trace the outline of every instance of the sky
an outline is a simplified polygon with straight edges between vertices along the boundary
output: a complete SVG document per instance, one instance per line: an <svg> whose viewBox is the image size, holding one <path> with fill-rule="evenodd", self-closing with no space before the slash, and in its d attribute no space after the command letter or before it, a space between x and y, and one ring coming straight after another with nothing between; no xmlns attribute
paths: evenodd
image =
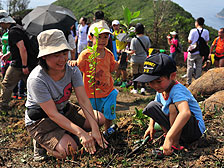
<svg viewBox="0 0 224 168"><path fill-rule="evenodd" d="M48 5L56 1L57 0L30 0L29 7L30 8L34 8L38 6Z"/></svg>

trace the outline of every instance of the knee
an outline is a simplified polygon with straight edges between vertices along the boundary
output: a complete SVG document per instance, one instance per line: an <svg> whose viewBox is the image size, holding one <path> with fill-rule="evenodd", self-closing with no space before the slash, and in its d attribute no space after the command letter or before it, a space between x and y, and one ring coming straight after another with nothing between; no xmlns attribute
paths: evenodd
<svg viewBox="0 0 224 168"><path fill-rule="evenodd" d="M68 156L75 154L75 153L77 150L77 145L73 138L67 134L65 134L56 147L56 151L57 150L59 154L61 159L65 159Z"/></svg>
<svg viewBox="0 0 224 168"><path fill-rule="evenodd" d="M154 101L152 101L144 108L143 113L144 114L148 115L149 113L154 111L156 108L156 107L160 106L158 102Z"/></svg>

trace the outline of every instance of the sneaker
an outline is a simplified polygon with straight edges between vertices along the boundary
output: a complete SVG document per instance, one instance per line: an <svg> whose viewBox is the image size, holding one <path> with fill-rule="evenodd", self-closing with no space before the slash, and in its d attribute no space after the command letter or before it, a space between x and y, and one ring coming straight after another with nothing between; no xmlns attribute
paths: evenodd
<svg viewBox="0 0 224 168"><path fill-rule="evenodd" d="M47 159L47 153L46 149L42 148L36 141L36 140L33 139L34 153L33 161L35 161L39 162L43 161Z"/></svg>
<svg viewBox="0 0 224 168"><path fill-rule="evenodd" d="M122 82L122 84L120 86L121 88L125 88L127 84L127 82Z"/></svg>
<svg viewBox="0 0 224 168"><path fill-rule="evenodd" d="M141 94L144 95L145 95L145 88L141 88Z"/></svg>
<svg viewBox="0 0 224 168"><path fill-rule="evenodd" d="M137 90L133 89L129 92L131 93L136 94L139 92Z"/></svg>
<svg viewBox="0 0 224 168"><path fill-rule="evenodd" d="M17 99L17 95L18 97L17 93L13 93L12 97L13 99Z"/></svg>

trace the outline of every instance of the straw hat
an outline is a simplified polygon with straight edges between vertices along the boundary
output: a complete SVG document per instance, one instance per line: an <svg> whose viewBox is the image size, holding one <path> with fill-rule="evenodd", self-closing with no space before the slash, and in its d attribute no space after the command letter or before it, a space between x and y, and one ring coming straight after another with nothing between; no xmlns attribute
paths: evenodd
<svg viewBox="0 0 224 168"><path fill-rule="evenodd" d="M97 27L99 32L101 33L99 34L106 33L112 34L109 27L108 26L104 20L99 20L101 21L96 22L90 26L88 34L89 36L91 32L93 35L95 32L94 28L95 29ZM99 31L102 30L101 32Z"/></svg>
<svg viewBox="0 0 224 168"><path fill-rule="evenodd" d="M169 33L172 35L177 35L177 32L173 31Z"/></svg>
<svg viewBox="0 0 224 168"><path fill-rule="evenodd" d="M65 50L72 50L72 49L69 45L65 37L63 32L61 30L55 29L49 29L51 30L47 30L40 33L37 37L38 42L39 46L39 53L37 58L38 58L51 54Z"/></svg>
<svg viewBox="0 0 224 168"><path fill-rule="evenodd" d="M0 10L0 23L16 23L14 19L8 15L8 13L4 10Z"/></svg>

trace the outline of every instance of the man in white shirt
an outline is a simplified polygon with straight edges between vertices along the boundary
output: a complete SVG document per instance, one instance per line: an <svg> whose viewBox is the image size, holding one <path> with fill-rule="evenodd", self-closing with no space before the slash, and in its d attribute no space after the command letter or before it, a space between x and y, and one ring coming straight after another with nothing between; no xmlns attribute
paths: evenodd
<svg viewBox="0 0 224 168"><path fill-rule="evenodd" d="M195 79L199 78L201 76L202 68L203 57L201 55L200 57L199 51L197 51L192 53L188 52L187 65L187 85L190 85L192 81L192 76L194 69L194 63L196 67L195 78ZM199 37L199 34L197 30L198 29L200 33L202 32L201 36L207 43L209 40L209 31L203 28L204 22L205 21L204 18L200 17L195 21L195 27L197 28L191 29L191 30L188 37L188 42L192 45L196 43Z"/></svg>
<svg viewBox="0 0 224 168"><path fill-rule="evenodd" d="M76 37L75 42L79 41L78 42L77 48L78 56L87 46L87 39L88 31L87 18L83 17L82 17L79 22L80 24L78 26L76 33Z"/></svg>

